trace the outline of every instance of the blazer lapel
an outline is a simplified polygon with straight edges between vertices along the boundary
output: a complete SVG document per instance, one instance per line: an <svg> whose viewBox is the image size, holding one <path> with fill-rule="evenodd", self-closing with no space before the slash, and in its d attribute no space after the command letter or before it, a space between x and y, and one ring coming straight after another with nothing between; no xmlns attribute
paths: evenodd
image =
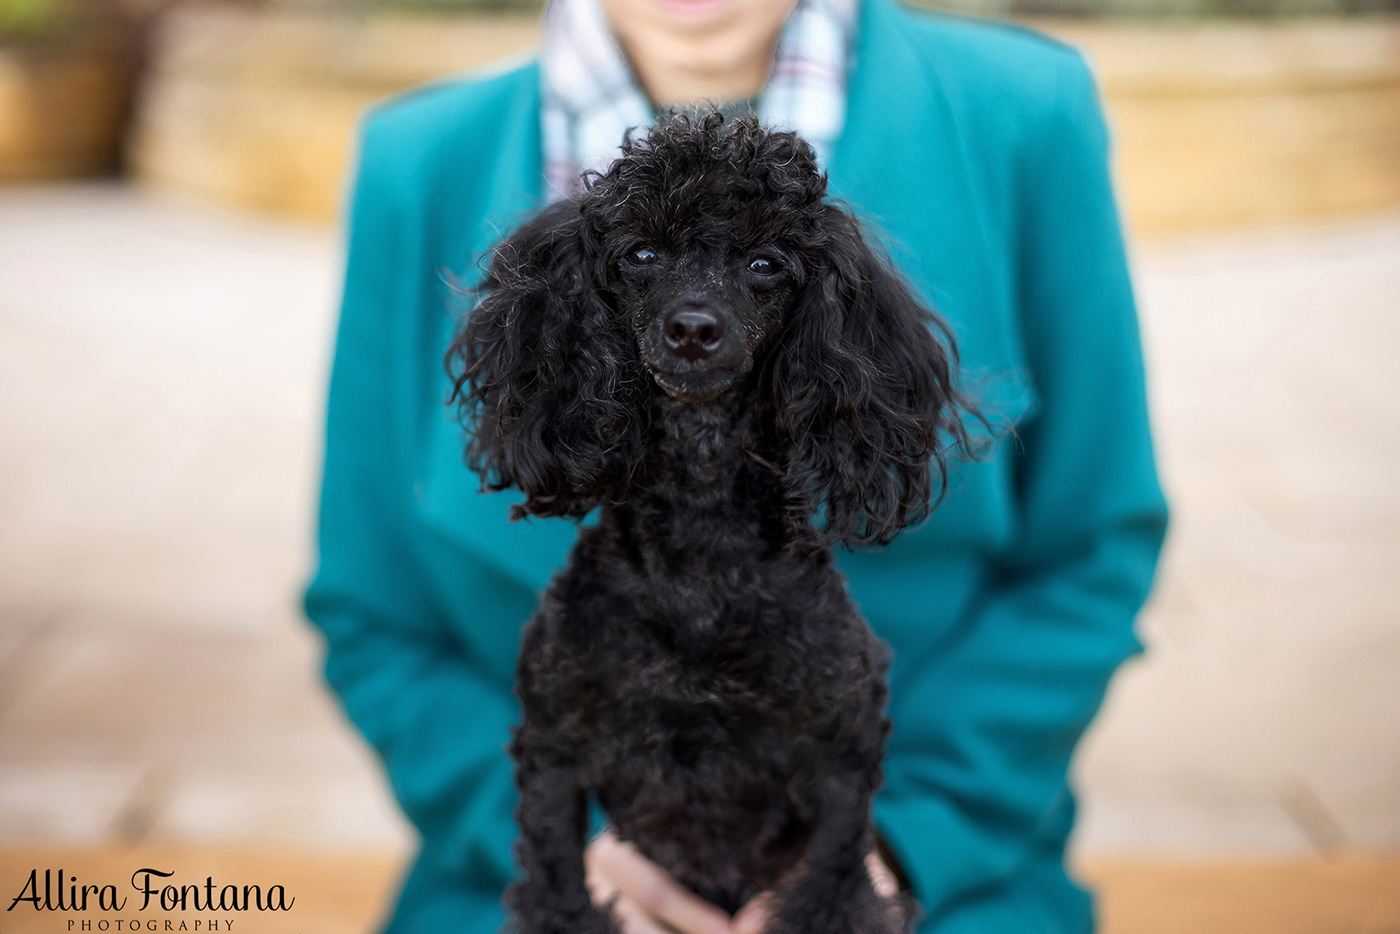
<svg viewBox="0 0 1400 934"><path fill-rule="evenodd" d="M565 558L577 534L577 526L569 521L532 519L514 523L507 521L508 507L522 498L519 492L483 493L478 475L468 469L462 459L467 439L453 407L443 406L433 415L421 467L420 505L430 527L455 544L472 552L477 558L534 590L542 589ZM469 220L460 230L452 255L468 258L460 277L466 283L476 279L487 251L541 205L542 179L537 66L522 69L520 92L512 106L497 145L499 154L489 179L478 190L485 192L481 204L461 204L456 210ZM458 314L445 315L439 344L444 354L459 321ZM447 399L451 384L443 377L442 399Z"/></svg>
<svg viewBox="0 0 1400 934"><path fill-rule="evenodd" d="M918 48L910 32L925 27L889 0L865 0L856 60L850 80L847 122L828 169L832 194L848 202L870 232L885 245L902 271L961 336L973 330L961 325L993 308L1005 309L1008 297L991 262L993 252L964 155L963 132L926 50Z"/></svg>

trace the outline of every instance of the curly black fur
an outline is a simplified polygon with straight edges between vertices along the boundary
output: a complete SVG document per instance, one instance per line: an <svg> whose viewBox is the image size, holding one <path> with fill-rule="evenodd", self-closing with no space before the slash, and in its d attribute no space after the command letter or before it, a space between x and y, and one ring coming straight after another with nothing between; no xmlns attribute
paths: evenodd
<svg viewBox="0 0 1400 934"><path fill-rule="evenodd" d="M549 207L495 249L478 305L448 354L463 417L472 433L467 458L489 489L517 487L526 495L512 516L582 516L601 505L598 526L585 529L524 637L517 684L525 716L512 745L520 791L518 855L527 875L507 895L519 934L607 934L615 925L588 900L582 865L588 796L595 795L620 834L703 898L731 912L767 888L781 896L770 934L888 934L904 929L909 912L876 897L862 862L872 843L870 802L881 781L887 653L853 607L827 546L882 544L927 514L949 453L965 441L950 335L870 247L850 213L829 202L810 147L794 135L712 117L674 120L624 148L622 157L579 198Z"/></svg>

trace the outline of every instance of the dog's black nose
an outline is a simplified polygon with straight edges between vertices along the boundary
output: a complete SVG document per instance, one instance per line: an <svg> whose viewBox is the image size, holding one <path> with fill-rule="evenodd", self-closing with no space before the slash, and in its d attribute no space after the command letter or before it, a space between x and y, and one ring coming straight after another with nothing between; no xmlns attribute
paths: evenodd
<svg viewBox="0 0 1400 934"><path fill-rule="evenodd" d="M690 307L669 312L663 323L663 334L668 347L673 354L686 360L701 360L710 357L718 350L725 332L722 322L710 312Z"/></svg>

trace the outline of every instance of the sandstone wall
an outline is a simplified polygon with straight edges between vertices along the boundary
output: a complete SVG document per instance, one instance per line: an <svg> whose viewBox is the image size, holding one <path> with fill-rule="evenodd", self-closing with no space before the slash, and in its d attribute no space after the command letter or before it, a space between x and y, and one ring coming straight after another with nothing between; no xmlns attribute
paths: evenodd
<svg viewBox="0 0 1400 934"><path fill-rule="evenodd" d="M1367 19L1195 24L1043 21L1032 24L1082 48L1097 68L1117 140L1117 170L1130 225L1138 234L1154 235L1245 226L1400 207L1400 17ZM133 145L134 164L141 179L250 209L329 221L338 211L356 117L365 106L394 92L530 49L537 37L533 17L500 14L453 18L386 16L361 20L205 6L178 12L164 26Z"/></svg>

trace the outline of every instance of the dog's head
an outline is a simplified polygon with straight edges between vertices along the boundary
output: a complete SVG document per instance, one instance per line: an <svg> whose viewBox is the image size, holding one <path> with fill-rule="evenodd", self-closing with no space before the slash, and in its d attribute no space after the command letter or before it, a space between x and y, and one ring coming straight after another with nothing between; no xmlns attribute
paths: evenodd
<svg viewBox="0 0 1400 934"><path fill-rule="evenodd" d="M777 331L811 271L808 264L821 237L825 179L818 172L810 147L791 133L765 133L752 118L725 125L716 115L696 125L680 119L640 143L630 143L606 174L597 177L579 202L579 215L600 257L599 281L634 333L643 363L661 389L680 401L697 404L717 398L753 369L756 354Z"/></svg>
<svg viewBox="0 0 1400 934"><path fill-rule="evenodd" d="M577 199L550 206L495 248L484 285L485 296L454 341L448 360L464 418L473 432L467 458L489 488L519 487L527 496L514 515L581 516L600 503L624 499L637 476L654 395L663 392L684 404L714 404L730 393L750 393L755 411L754 460L780 473L790 508L804 523L817 513L828 538L852 544L881 543L926 514L932 497L931 473L942 479L945 453L964 439L950 335L870 246L849 213L825 199L826 183L809 146L794 134L766 131L752 118L725 123L716 113L695 122L677 117L623 148L623 155Z"/></svg>

